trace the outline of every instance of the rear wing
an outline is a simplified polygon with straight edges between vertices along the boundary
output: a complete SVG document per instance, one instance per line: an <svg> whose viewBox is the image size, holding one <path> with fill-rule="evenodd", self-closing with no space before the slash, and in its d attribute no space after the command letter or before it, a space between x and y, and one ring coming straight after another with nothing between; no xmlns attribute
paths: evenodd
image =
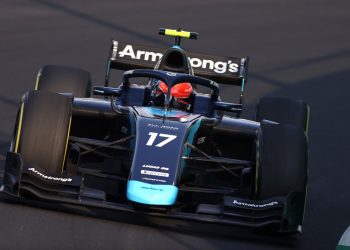
<svg viewBox="0 0 350 250"><path fill-rule="evenodd" d="M246 82L246 78L248 62L248 57L242 58L228 57L224 57L187 52L193 70L194 75L210 79L219 83L236 85L244 87L244 83ZM107 87L109 80L110 69L128 70L137 69L153 69L167 48L152 47L143 45L137 45L129 43L125 43L114 40L112 40L112 45L110 51L109 57L107 62L105 83Z"/></svg>
<svg viewBox="0 0 350 250"><path fill-rule="evenodd" d="M224 57L209 55L194 53L187 53L188 58L193 70L194 75L206 78L222 84L228 84L238 86L240 86L239 104L243 104L244 89L247 81L247 74L249 58L247 57L242 58L228 57ZM125 70L142 69L154 69L166 50L166 48L153 47L142 45L137 45L129 43L125 43L114 40L112 40L112 44L107 62L105 78L105 86L109 86L110 70L113 69Z"/></svg>

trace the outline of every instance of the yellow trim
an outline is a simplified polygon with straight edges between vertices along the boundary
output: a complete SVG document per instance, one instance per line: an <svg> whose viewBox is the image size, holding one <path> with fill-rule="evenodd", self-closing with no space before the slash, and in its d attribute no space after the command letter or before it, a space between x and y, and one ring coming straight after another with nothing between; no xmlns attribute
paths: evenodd
<svg viewBox="0 0 350 250"><path fill-rule="evenodd" d="M172 36L177 36L186 38L190 38L190 32L184 31L180 31L169 29L165 29L165 35Z"/></svg>
<svg viewBox="0 0 350 250"><path fill-rule="evenodd" d="M24 103L22 103L21 106L19 121L18 127L17 130L16 141L15 148L14 152L17 153L18 153L19 141L21 133L22 124L23 114L24 107Z"/></svg>
<svg viewBox="0 0 350 250"><path fill-rule="evenodd" d="M69 122L68 131L67 136L65 149L63 161L61 171L61 175L63 172L64 166L66 158L66 156L68 145L69 138L71 125L72 116L71 115Z"/></svg>
<svg viewBox="0 0 350 250"><path fill-rule="evenodd" d="M37 75L35 86L35 89L33 89L37 91L38 89L39 80L40 78L42 69L40 69Z"/></svg>

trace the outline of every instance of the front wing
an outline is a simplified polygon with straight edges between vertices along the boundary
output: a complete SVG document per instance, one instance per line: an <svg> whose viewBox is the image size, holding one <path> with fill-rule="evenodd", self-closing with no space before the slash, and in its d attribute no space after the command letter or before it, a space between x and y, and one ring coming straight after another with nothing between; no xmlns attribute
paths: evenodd
<svg viewBox="0 0 350 250"><path fill-rule="evenodd" d="M64 203L93 208L102 208L108 210L138 214L144 216L153 216L166 218L209 223L214 223L255 228L268 229L281 232L296 233L301 232L300 217L304 208L295 205L299 203L298 200L303 199L304 194L300 192L292 192L286 197L277 197L266 200L252 200L226 195L220 204L199 204L195 213L184 212L174 207L157 206L143 207L136 203L130 202L119 203L107 201L105 193L101 190L89 188L84 184L84 176L70 176L66 175L54 176L50 176L46 174L37 166L24 166L20 154L9 152L7 154L4 175L3 184L1 188L1 193L19 200L39 201L49 204L60 204Z"/></svg>

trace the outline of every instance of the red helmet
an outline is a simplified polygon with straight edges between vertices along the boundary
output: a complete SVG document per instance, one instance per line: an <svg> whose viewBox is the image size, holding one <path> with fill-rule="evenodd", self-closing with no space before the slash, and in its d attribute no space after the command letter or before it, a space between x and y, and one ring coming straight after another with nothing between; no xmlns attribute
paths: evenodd
<svg viewBox="0 0 350 250"><path fill-rule="evenodd" d="M172 103L173 107L177 108L178 109L187 110L191 107L190 98L193 91L192 85L188 82L181 82L183 83L179 83L172 87L170 93L173 98ZM168 87L164 82L160 81L159 82L156 91L156 96L159 97L163 95L168 93Z"/></svg>
<svg viewBox="0 0 350 250"><path fill-rule="evenodd" d="M172 87L170 94L178 101L185 104L190 104L185 100L188 99L191 95L191 94L193 91L192 85L188 82L182 82L184 83L179 83ZM161 81L159 84L159 88L165 95L168 91L168 88L166 84L165 83Z"/></svg>
<svg viewBox="0 0 350 250"><path fill-rule="evenodd" d="M182 82L184 83L179 83L172 87L171 91L171 95L176 98L181 99L185 99L189 98L193 91L192 85L188 82Z"/></svg>
<svg viewBox="0 0 350 250"><path fill-rule="evenodd" d="M160 81L158 87L160 91L164 94L167 94L168 90L168 88L166 84L162 81Z"/></svg>

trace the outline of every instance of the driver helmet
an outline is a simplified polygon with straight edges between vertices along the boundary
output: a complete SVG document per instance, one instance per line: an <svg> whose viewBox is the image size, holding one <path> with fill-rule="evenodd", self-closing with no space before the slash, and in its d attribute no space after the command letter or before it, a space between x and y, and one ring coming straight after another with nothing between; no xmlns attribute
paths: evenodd
<svg viewBox="0 0 350 250"><path fill-rule="evenodd" d="M177 84L173 86L170 92L170 93L173 98L171 103L173 107L178 109L185 110L189 110L191 106L191 102L190 99L193 92L193 88L191 84L188 82L183 82ZM168 90L168 87L164 82L160 81L158 85L158 94L167 94Z"/></svg>

